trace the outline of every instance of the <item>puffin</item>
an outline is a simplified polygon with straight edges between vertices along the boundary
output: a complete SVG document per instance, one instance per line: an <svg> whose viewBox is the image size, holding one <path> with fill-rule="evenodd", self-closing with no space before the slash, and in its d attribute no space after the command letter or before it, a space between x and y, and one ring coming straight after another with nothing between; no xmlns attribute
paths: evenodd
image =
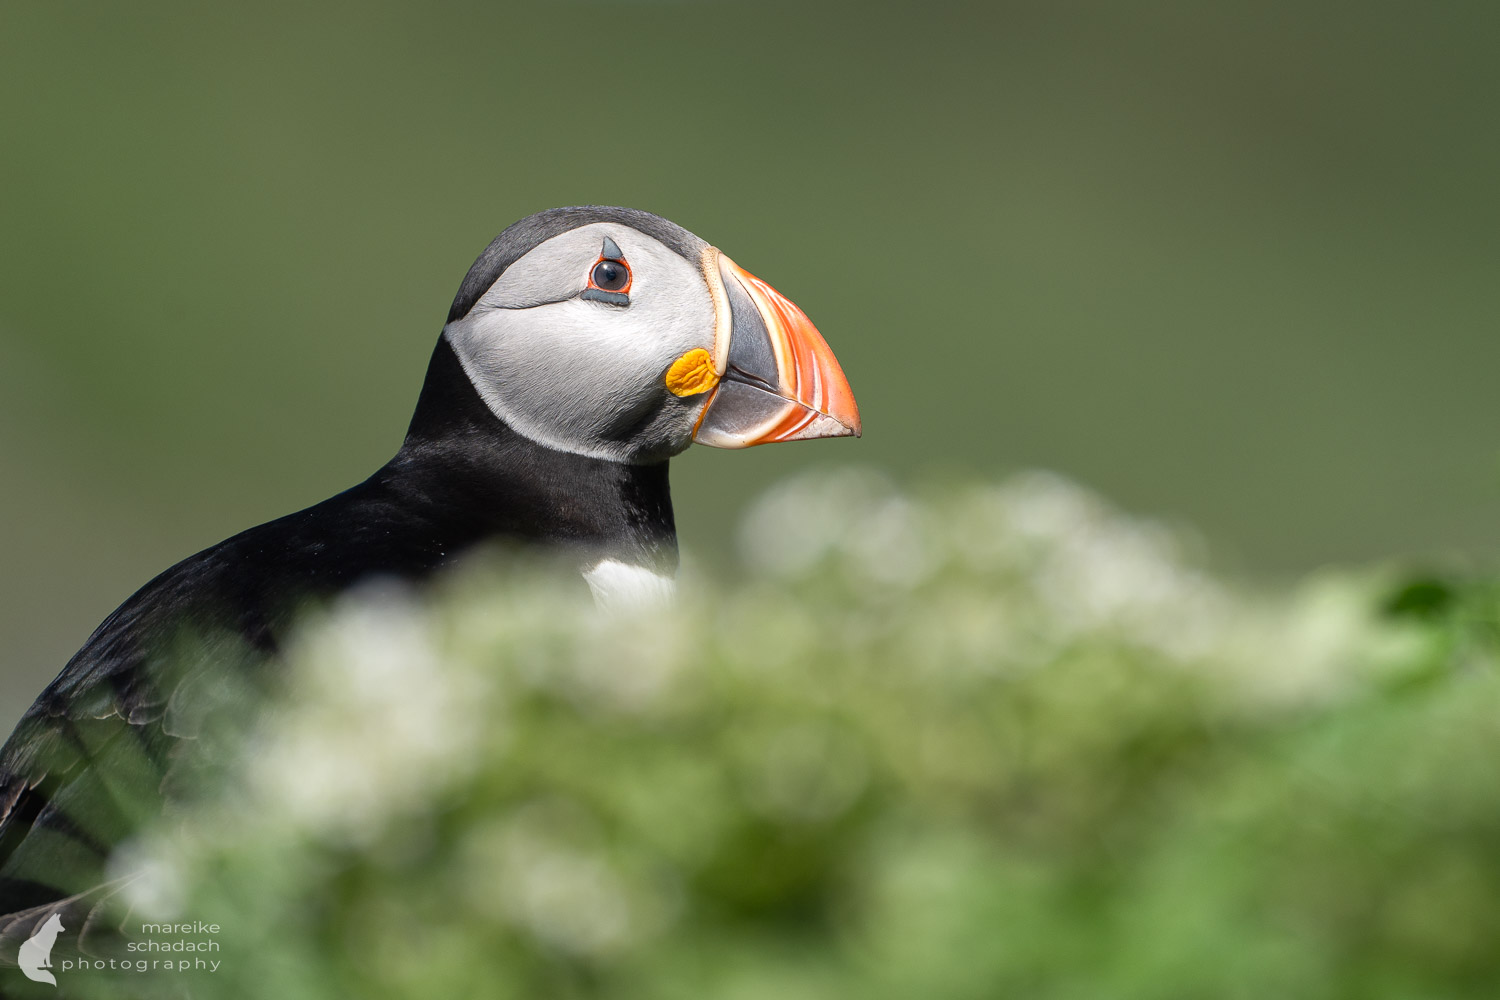
<svg viewBox="0 0 1500 1000"><path fill-rule="evenodd" d="M548 551L573 564L599 604L611 607L670 598L678 560L668 461L695 443L733 450L767 443L860 435L862 423L849 383L823 337L800 308L701 238L658 215L622 207L584 206L546 210L510 225L486 247L463 278L431 357L408 430L395 456L362 482L320 503L246 530L185 559L150 580L105 619L35 701L0 751L0 943L13 946L58 913L74 928L117 888L121 880L107 865L111 851L171 799L165 776L193 747L191 691L170 672L174 638L183 632L229 636L259 662L271 662L300 608L380 577L420 583L487 542ZM195 668L200 684L216 672L251 670L245 657L204 652Z"/></svg>

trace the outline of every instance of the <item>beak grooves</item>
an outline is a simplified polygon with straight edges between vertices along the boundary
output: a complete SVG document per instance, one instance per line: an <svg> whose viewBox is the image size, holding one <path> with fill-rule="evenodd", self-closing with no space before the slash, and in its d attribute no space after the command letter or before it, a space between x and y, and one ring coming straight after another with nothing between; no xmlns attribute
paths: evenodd
<svg viewBox="0 0 1500 1000"><path fill-rule="evenodd" d="M721 378L701 415L694 436L697 442L723 448L742 448L764 443L860 434L861 422L853 394L838 362L823 337L801 309L769 285L744 270L715 248L704 252L703 265L716 310L714 365Z"/></svg>
<svg viewBox="0 0 1500 1000"><path fill-rule="evenodd" d="M767 435L766 441L786 441L812 437L829 436L826 417L844 426L843 435L860 435L860 420L852 392L838 362L826 342L802 310L768 284L737 267L738 276L753 299L768 327L784 331L785 336L770 338L787 397L797 403Z"/></svg>

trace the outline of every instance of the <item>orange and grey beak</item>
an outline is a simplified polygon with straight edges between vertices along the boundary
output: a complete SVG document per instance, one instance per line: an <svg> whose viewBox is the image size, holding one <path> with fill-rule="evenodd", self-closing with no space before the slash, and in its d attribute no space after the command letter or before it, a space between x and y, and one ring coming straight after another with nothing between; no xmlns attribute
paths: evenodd
<svg viewBox="0 0 1500 1000"><path fill-rule="evenodd" d="M743 448L765 443L842 436L859 436L862 426L854 396L837 360L818 330L797 306L712 247L703 256L703 271L713 295L717 318L713 387L693 435L695 442L721 448Z"/></svg>

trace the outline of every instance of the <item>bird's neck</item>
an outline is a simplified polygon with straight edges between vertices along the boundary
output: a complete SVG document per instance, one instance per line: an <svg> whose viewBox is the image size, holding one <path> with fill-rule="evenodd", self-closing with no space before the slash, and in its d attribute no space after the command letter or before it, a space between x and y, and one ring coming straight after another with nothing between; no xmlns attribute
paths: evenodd
<svg viewBox="0 0 1500 1000"><path fill-rule="evenodd" d="M576 548L583 562L610 559L667 573L676 570L676 536L668 483L668 462L640 465L602 460L555 450L534 442L505 423L482 401L445 338L438 341L406 440L397 456L376 476L405 503L422 508L436 528L455 533L455 546L495 538Z"/></svg>

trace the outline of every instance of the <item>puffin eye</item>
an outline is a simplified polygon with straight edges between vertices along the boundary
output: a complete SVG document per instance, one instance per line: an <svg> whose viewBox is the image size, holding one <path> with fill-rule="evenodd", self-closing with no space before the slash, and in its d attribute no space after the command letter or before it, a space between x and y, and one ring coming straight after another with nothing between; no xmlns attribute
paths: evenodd
<svg viewBox="0 0 1500 1000"><path fill-rule="evenodd" d="M603 240L599 255L590 272L588 285L580 296L586 300L599 301L618 306L629 306L628 294L632 281L632 274L621 250L614 240L606 236Z"/></svg>
<svg viewBox="0 0 1500 1000"><path fill-rule="evenodd" d="M630 271L623 261L603 259L595 264L591 276L591 286L605 291L620 292L630 284Z"/></svg>

